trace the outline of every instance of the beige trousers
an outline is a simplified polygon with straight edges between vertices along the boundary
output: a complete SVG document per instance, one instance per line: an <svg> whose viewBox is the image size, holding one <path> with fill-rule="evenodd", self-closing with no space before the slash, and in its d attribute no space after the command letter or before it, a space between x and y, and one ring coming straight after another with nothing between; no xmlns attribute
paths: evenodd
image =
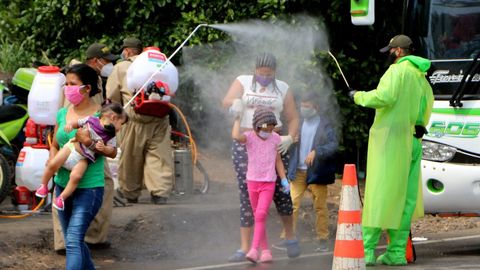
<svg viewBox="0 0 480 270"><path fill-rule="evenodd" d="M90 225L85 237L85 241L92 244L102 243L106 241L111 220L113 208L114 184L108 164L107 160L104 160L104 165L105 183L103 200L101 208ZM57 209L52 206L52 212L54 236L54 249L57 250L65 249L64 239L62 230L58 215Z"/></svg>
<svg viewBox="0 0 480 270"><path fill-rule="evenodd" d="M293 217L294 231L296 234L296 228L298 217L299 209L305 192L308 188L311 191L313 199L313 207L315 211L316 215L315 228L318 240L327 240L329 237L328 224L329 220L327 204L326 200L327 198L327 185L311 184L307 186L306 179L306 171L297 170L296 177L291 183L291 187L290 191L293 205Z"/></svg>
<svg viewBox="0 0 480 270"><path fill-rule="evenodd" d="M146 187L150 194L156 196L169 197L171 191L173 186L173 165L171 143L170 135L171 129L168 116L147 123L143 123L135 120L129 121L125 127L123 127L121 146L122 152L119 160L118 177L120 190L126 198L135 199L139 197L144 186Z"/></svg>

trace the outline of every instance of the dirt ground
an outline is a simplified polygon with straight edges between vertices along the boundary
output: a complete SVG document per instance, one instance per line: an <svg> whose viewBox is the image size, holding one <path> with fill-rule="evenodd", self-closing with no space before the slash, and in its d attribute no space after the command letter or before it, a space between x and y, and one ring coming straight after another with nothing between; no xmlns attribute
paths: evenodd
<svg viewBox="0 0 480 270"><path fill-rule="evenodd" d="M168 205L162 206L150 205L148 193L141 198L139 204L126 207L115 207L110 233L112 248L105 250L96 250L92 251L95 262L101 265L124 261L132 262L144 260L162 261L163 269L167 269L177 259L187 257L194 261L209 260L200 247L207 245L221 248L220 257L225 258L238 245L238 225L237 221L238 209L238 197L234 180L234 175L229 155L205 150L199 159L207 170L211 180L211 185L208 194L184 196L173 193ZM53 251L53 233L51 229L51 218L49 212L44 212L22 219L10 219L0 218L0 269L64 269L65 257L57 254ZM413 236L425 236L433 233L474 228L480 225L479 218L441 218L428 216L412 225ZM314 238L314 216L310 200L306 197L299 218L301 232L299 236L301 243L307 243ZM336 217L340 198L341 182L337 181L334 185L329 186L328 199L330 214L331 237L333 242L335 237ZM0 215L13 214L14 207L6 200L0 206ZM281 227L277 218L270 218L273 228ZM195 170L195 180L202 178ZM206 237L215 233L217 237Z"/></svg>

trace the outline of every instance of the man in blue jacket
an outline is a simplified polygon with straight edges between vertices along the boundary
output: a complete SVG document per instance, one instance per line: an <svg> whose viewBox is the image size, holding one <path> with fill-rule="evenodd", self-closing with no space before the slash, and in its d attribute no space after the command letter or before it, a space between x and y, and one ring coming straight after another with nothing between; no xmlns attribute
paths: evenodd
<svg viewBox="0 0 480 270"><path fill-rule="evenodd" d="M334 183L336 166L334 157L338 147L338 141L336 133L334 129L327 118L319 114L320 109L319 104L320 97L318 93L311 91L305 93L301 99L300 114L302 118L300 126L298 141L290 149L290 155L291 157L288 170L288 177L291 181L291 194L293 206L294 230L295 232L300 205L305 192L308 189L312 192L313 204L316 214L316 219L315 226L318 244L316 251L324 251L328 250L327 242L329 237L328 223L329 219L327 204L327 185Z"/></svg>

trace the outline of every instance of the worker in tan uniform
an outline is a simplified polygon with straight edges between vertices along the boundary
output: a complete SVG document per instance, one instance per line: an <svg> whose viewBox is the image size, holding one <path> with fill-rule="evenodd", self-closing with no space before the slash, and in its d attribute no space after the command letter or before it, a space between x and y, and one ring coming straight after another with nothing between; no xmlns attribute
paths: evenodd
<svg viewBox="0 0 480 270"><path fill-rule="evenodd" d="M90 225L85 238L85 242L93 249L102 249L109 248L111 244L107 239L113 208L114 184L108 164L108 162L104 162L104 172L105 182L103 202L99 211ZM86 64L93 68L99 75L98 85L99 93L91 98L95 103L102 104L104 100L104 91L101 77L108 77L112 70L110 66L118 57L113 55L105 45L98 43L94 43L87 48L86 55ZM65 252L65 247L62 229L58 217L58 213L56 209L52 207L52 211L54 234L54 248L57 253L62 254ZM65 98L64 106L67 107L71 105ZM81 63L77 60L72 60L71 65ZM87 140L90 138L84 138Z"/></svg>
<svg viewBox="0 0 480 270"><path fill-rule="evenodd" d="M117 195L131 203L137 203L144 185L150 193L152 203L157 204L166 204L173 185L173 166L170 136L171 129L169 121L169 116L160 117L137 114L129 104L126 109L129 115L129 120L122 129L120 141L121 155L119 161L118 175L119 187L117 190ZM133 95L127 88L127 70L131 64L141 52L142 48L140 40L133 38L125 38L122 48L122 55L125 60L116 64L111 75L107 80L106 89L107 98L114 102L118 102L123 105L127 104Z"/></svg>

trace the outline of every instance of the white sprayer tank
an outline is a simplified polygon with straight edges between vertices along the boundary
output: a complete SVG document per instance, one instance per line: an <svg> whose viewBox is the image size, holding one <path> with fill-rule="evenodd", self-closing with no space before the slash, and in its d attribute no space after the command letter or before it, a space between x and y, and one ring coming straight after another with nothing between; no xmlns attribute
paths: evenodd
<svg viewBox="0 0 480 270"><path fill-rule="evenodd" d="M175 93L178 87L178 72L175 66L169 61L164 66L159 72L158 70L167 60L166 55L160 52L159 48L153 47L148 47L132 62L127 71L127 86L130 91L134 92L139 90L155 72L155 75L148 82L159 80L167 84L172 95Z"/></svg>
<svg viewBox="0 0 480 270"><path fill-rule="evenodd" d="M41 179L44 171L46 162L49 156L49 152L47 149L39 148L33 148L29 146L24 146L20 152L16 163L15 172L15 181L18 186L23 186L27 187L31 191L35 191L39 187L41 183ZM52 181L49 181L49 190L52 186Z"/></svg>
<svg viewBox="0 0 480 270"><path fill-rule="evenodd" d="M65 83L65 76L60 71L59 67L53 66L40 66L33 81L31 90L28 95L28 112L29 116L36 124L55 125L57 111L63 106L63 87Z"/></svg>

